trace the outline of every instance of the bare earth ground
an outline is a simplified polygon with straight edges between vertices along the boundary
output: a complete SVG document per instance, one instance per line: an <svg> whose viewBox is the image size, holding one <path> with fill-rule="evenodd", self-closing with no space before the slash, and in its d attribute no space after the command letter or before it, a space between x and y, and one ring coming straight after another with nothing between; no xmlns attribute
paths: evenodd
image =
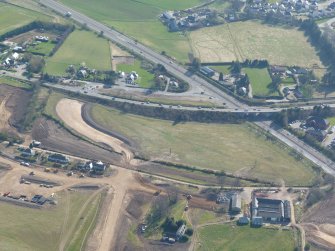
<svg viewBox="0 0 335 251"><path fill-rule="evenodd" d="M83 120L81 115L83 103L73 100L67 99L63 99L56 105L56 111L58 115L65 124L73 129L79 133L87 137L96 142L101 142L106 144L113 148L117 152L125 155L126 161L129 162L133 157L133 153L129 149L125 147L123 142L115 138L105 134L87 125Z"/></svg>
<svg viewBox="0 0 335 251"><path fill-rule="evenodd" d="M108 185L110 188L109 193L112 193L113 198L112 203L108 203L105 207L106 212L104 215L103 220L98 221L97 228L99 231L94 231L95 245L94 250L106 251L107 250L113 250L111 246L114 236L115 231L117 228L117 224L121 224L119 217L120 212L126 207L124 200L125 195L128 189L135 190L142 190L150 192L154 192L150 188L141 186L134 177L131 171L113 166L113 169L116 170L115 175L107 178L94 179L86 178L84 181L75 176L69 177L64 172L60 172L57 174L47 173L38 168L34 168L35 175L40 178L52 180L61 184L60 186L56 186L48 189L40 187L36 184L27 185L18 183L22 175L28 175L31 170L30 168L24 168L17 163L7 159L0 157L0 161L11 166L12 170L8 171L1 177L0 184L0 192L3 193L9 191L13 194L19 195L23 193L30 196L34 194L41 194L47 196L51 194L74 186L82 183L97 185L95 184ZM92 247L92 242L89 243Z"/></svg>
<svg viewBox="0 0 335 251"><path fill-rule="evenodd" d="M304 227L306 234L306 238L312 242L312 243L321 244L322 246L326 246L330 248L335 249L335 196L333 195L326 200L319 203L306 212L303 218L302 226Z"/></svg>
<svg viewBox="0 0 335 251"><path fill-rule="evenodd" d="M7 120L7 126L18 127L21 121L24 119L29 101L31 97L32 93L28 91L25 91L19 88L16 88L5 85L0 85L0 95L1 111L2 115L7 118L1 118L3 126L4 121ZM6 100L3 102L4 98Z"/></svg>
<svg viewBox="0 0 335 251"><path fill-rule="evenodd" d="M131 56L128 52L123 50L119 47L113 43L110 42L110 47L112 62L112 68L115 72L117 69L117 64L134 64L135 60L133 56Z"/></svg>
<svg viewBox="0 0 335 251"><path fill-rule="evenodd" d="M67 153L89 159L98 159L104 162L115 164L119 164L121 161L121 155L108 151L84 141L79 139L68 132L63 128L52 121L44 118L40 118L35 121L32 132L32 137L36 140L40 141L43 147L54 151Z"/></svg>
<svg viewBox="0 0 335 251"><path fill-rule="evenodd" d="M31 30L31 31L20 34L11 38L6 41L8 41L20 44L21 43L29 41L33 41L35 36L40 35L47 36L51 39L53 39L57 37L57 35L48 32L42 33L36 30Z"/></svg>

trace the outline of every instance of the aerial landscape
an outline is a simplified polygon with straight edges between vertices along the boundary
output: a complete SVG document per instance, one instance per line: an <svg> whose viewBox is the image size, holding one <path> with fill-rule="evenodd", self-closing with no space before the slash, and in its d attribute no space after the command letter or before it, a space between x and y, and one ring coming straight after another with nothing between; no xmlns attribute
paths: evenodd
<svg viewBox="0 0 335 251"><path fill-rule="evenodd" d="M171 251L308 251L335 251L335 1L329 0L118 0L0 0L0 251L7 251L120 251L126 250Z"/></svg>

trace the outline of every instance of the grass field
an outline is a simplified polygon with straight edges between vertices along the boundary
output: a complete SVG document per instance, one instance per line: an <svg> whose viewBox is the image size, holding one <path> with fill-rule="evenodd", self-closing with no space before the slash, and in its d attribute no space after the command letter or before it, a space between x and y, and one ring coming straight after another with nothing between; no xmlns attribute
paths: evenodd
<svg viewBox="0 0 335 251"><path fill-rule="evenodd" d="M199 230L199 235L201 246L198 246L197 250L200 251L204 250L219 251L230 251L235 250L252 251L256 250L269 251L293 251L295 247L294 235L293 231L268 229L264 228L251 228L248 226L240 226L225 224L218 225L213 225L204 227Z"/></svg>
<svg viewBox="0 0 335 251"><path fill-rule="evenodd" d="M4 76L0 76L0 84L3 84L15 87L26 89L31 89L32 87L28 84L22 81L20 81L16 79L10 77Z"/></svg>
<svg viewBox="0 0 335 251"><path fill-rule="evenodd" d="M136 71L139 75L139 80L138 78L135 82L140 86L138 87L147 88L151 88L154 84L154 75L141 67L141 63L140 61L136 59L134 64L133 65L125 64L118 64L117 66L117 70L129 73L129 72Z"/></svg>
<svg viewBox="0 0 335 251"><path fill-rule="evenodd" d="M253 95L258 96L269 96L269 95L273 96L277 96L279 95L276 87L274 90L271 86L272 80L268 72L267 68L243 68L242 71L246 73L248 76L252 87L252 91Z"/></svg>
<svg viewBox="0 0 335 251"><path fill-rule="evenodd" d="M35 20L50 20L50 17L44 15L40 13L22 8L7 4L3 3L0 3L0 34L2 34L9 31L27 24Z"/></svg>
<svg viewBox="0 0 335 251"><path fill-rule="evenodd" d="M54 92L51 94L50 94L47 100L46 105L44 108L44 113L56 119L59 119L57 114L56 111L56 106L59 101L63 98L65 97L65 95L60 93Z"/></svg>
<svg viewBox="0 0 335 251"><path fill-rule="evenodd" d="M271 64L286 65L312 66L314 64L322 65L318 56L315 50L310 44L302 32L292 28L287 28L275 26L270 26L257 21L247 21L245 22L235 22L218 26L201 29L191 32L190 35L191 44L194 52L200 58L202 62L230 62L234 60L244 61L246 59L267 59Z"/></svg>
<svg viewBox="0 0 335 251"><path fill-rule="evenodd" d="M137 142L140 147L142 153L148 157L162 159L169 161L206 168L225 171L245 176L277 181L281 179L285 180L287 184L310 184L315 176L308 161L296 159L293 151L288 149L278 142L274 144L265 137L260 130L256 131L257 129L248 124L217 124L185 123L173 125L173 122L127 114L123 114L119 111L110 109L98 105L93 108L92 114L93 118L96 122L109 129L116 131Z"/></svg>
<svg viewBox="0 0 335 251"><path fill-rule="evenodd" d="M45 72L54 75L65 75L66 68L71 64L76 65L84 64L88 67L92 69L103 70L111 70L111 66L110 49L108 41L105 39L97 37L94 33L80 30L76 30L71 33L59 50L52 57L47 59L46 64Z"/></svg>
<svg viewBox="0 0 335 251"><path fill-rule="evenodd" d="M1 251L18 250L30 250L34 251L57 250L61 240L68 232L71 226L76 225L77 232L88 226L84 225L81 225L80 215L78 213L92 192L70 192L67 196L65 192L62 192L57 194L58 200L58 205L47 209L40 210L16 206L4 203L0 203L0 211L1 209L0 221ZM83 242L84 235L80 235L78 238L79 242ZM93 206L97 204L99 200L95 199L90 205ZM84 210L84 214L89 213L89 210ZM68 218L66 217L67 213L67 208L69 208L68 214ZM73 237L73 232L69 234Z"/></svg>
<svg viewBox="0 0 335 251"><path fill-rule="evenodd" d="M128 0L121 1L115 0L98 0L93 2L89 0L62 0L62 2L110 26L114 27L118 30L131 36L160 52L164 50L170 55L184 61L188 61L188 53L191 49L189 45L187 36L180 33L171 33L167 32L167 29L158 19L159 14L166 10L174 10L190 8L201 3L201 0L186 0L182 1L174 0L169 1L159 0L146 0L139 2Z"/></svg>

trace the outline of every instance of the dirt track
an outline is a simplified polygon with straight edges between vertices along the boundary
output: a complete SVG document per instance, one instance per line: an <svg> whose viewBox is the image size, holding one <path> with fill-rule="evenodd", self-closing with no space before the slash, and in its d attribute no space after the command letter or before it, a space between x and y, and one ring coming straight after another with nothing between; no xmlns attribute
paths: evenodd
<svg viewBox="0 0 335 251"><path fill-rule="evenodd" d="M7 110L6 105L7 101L9 97L10 96L5 97L0 104L0 129L8 129L9 127L9 126L8 122L11 115L9 111Z"/></svg>
<svg viewBox="0 0 335 251"><path fill-rule="evenodd" d="M105 134L91 127L85 123L81 115L83 103L75 100L67 99L63 99L56 105L56 111L58 115L65 124L73 129L79 133L87 137L96 142L104 143L110 146L117 152L125 155L126 161L129 162L133 157L132 152L127 148L123 146L123 142L115 138Z"/></svg>
<svg viewBox="0 0 335 251"><path fill-rule="evenodd" d="M69 177L64 173L54 174L45 172L41 169L34 169L35 175L41 178L52 180L61 184L61 186L57 186L49 189L41 188L37 185L28 185L20 184L19 180L22 175L28 175L31 169L20 166L19 164L10 160L0 157L0 162L11 165L12 169L5 174L0 180L0 192L5 192L10 191L19 194L23 193L29 196L36 194L40 194L48 196L52 193L55 193L82 183L87 184L99 184L106 185L113 188L113 199L105 218L101 223L101 226L97 226L102 230L98 234L99 244L95 250L102 251L111 250L114 237L118 222L120 213L125 209L126 205L123 200L128 190L142 190L150 192L154 192L150 188L141 186L135 178L132 171L114 166L112 167L117 173L111 177L106 177L99 179L91 179L87 178L83 180L73 176ZM60 246L60 250L62 250L65 244L62 242L64 244Z"/></svg>
<svg viewBox="0 0 335 251"><path fill-rule="evenodd" d="M119 165L122 160L122 155L106 150L79 139L71 134L67 131L61 126L57 125L54 121L43 118L40 118L35 121L32 131L32 137L36 140L42 142L42 146L49 150L60 152L88 159L98 160L115 165Z"/></svg>

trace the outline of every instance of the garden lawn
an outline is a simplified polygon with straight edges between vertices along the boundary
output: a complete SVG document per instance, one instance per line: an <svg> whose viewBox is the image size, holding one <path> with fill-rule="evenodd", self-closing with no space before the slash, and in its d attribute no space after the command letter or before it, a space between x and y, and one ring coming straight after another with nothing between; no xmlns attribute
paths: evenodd
<svg viewBox="0 0 335 251"><path fill-rule="evenodd" d="M243 68L242 71L246 73L248 75L252 88L252 92L254 96L269 96L269 95L273 96L277 96L279 95L276 87L274 90L271 85L272 81L272 80L268 72L267 68Z"/></svg>
<svg viewBox="0 0 335 251"><path fill-rule="evenodd" d="M55 43L53 43L50 41L48 42L42 42L38 43L34 46L30 46L27 51L33 53L33 54L44 55L44 56L49 55L49 54L55 46Z"/></svg>
<svg viewBox="0 0 335 251"><path fill-rule="evenodd" d="M149 88L153 87L154 83L154 75L141 67L141 63L140 61L136 59L134 64L133 65L125 64L119 64L117 65L117 69L118 71L122 71L128 73L134 71L138 73L140 78L135 81L140 87L145 88Z"/></svg>
<svg viewBox="0 0 335 251"><path fill-rule="evenodd" d="M111 57L109 44L107 40L99 37L95 34L91 32L82 30L76 30L71 33L57 52L52 57L47 59L46 64L45 70L48 74L61 76L66 75L66 70L69 65L78 65L83 64L92 69L103 70L111 70Z"/></svg>

